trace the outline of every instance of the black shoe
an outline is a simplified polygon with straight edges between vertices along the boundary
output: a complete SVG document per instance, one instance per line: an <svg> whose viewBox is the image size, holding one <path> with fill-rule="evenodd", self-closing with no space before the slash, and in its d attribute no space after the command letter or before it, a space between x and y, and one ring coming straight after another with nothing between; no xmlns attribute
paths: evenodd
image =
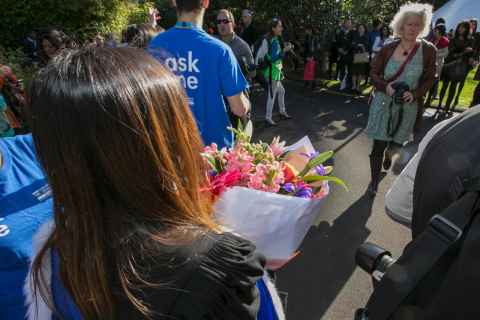
<svg viewBox="0 0 480 320"><path fill-rule="evenodd" d="M287 120L292 119L292 117L286 113L280 113L280 116L281 120Z"/></svg>
<svg viewBox="0 0 480 320"><path fill-rule="evenodd" d="M383 168L385 171L389 171L392 165L392 160L390 156L385 155L385 157L383 163Z"/></svg>
<svg viewBox="0 0 480 320"><path fill-rule="evenodd" d="M378 185L376 185L372 182L371 181L367 189L367 191L368 195L373 198L376 197L378 190Z"/></svg>
<svg viewBox="0 0 480 320"><path fill-rule="evenodd" d="M270 127L277 126L277 123L272 120L268 119L265 119L265 123L266 127Z"/></svg>
<svg viewBox="0 0 480 320"><path fill-rule="evenodd" d="M380 181L380 177L382 165L383 157L371 156L370 157L371 181L368 187L367 192L370 196L374 197L377 193L378 187Z"/></svg>

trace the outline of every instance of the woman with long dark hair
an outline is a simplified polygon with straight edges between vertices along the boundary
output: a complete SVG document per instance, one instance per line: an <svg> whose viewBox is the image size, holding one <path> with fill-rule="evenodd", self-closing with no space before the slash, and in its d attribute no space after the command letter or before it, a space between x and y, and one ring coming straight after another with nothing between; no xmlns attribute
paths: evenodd
<svg viewBox="0 0 480 320"><path fill-rule="evenodd" d="M138 47L136 48L146 49L153 38L161 32L156 30L152 25L147 23L137 24L129 25L124 32L123 42L127 44L132 47Z"/></svg>
<svg viewBox="0 0 480 320"><path fill-rule="evenodd" d="M67 43L69 39L63 31L55 29L50 29L40 35L40 43L41 47L40 52L40 56L44 65L46 64L53 58L57 55L64 49L66 48Z"/></svg>
<svg viewBox="0 0 480 320"><path fill-rule="evenodd" d="M353 34L353 43L352 43L354 55L353 63L351 67L352 79L352 89L356 94L361 94L360 85L361 79L363 78L367 71L369 60L368 51L370 46L368 37L367 32L367 28L365 24L359 24ZM357 60L357 56L362 58L362 55L365 60Z"/></svg>
<svg viewBox="0 0 480 320"><path fill-rule="evenodd" d="M466 77L471 68L469 62L474 53L473 48L473 42L470 36L470 24L468 21L464 21L457 25L454 37L449 43L449 52L447 57L445 60L444 68L441 75L443 84L441 89L438 107L440 111L448 88L448 96L443 111L443 116L451 116L453 113L452 108L452 104L458 89L459 85Z"/></svg>
<svg viewBox="0 0 480 320"><path fill-rule="evenodd" d="M83 318L88 319L256 319L259 297L254 283L263 275L264 259L256 253L251 243L229 233L223 233L212 218L211 197L202 191L206 183L204 163L200 155L203 146L185 94L177 78L143 50L132 48L86 48L79 51L64 52L37 75L31 83L29 112L33 138L53 193L55 224L43 243L33 264L31 282L39 308L48 313L53 309L63 319ZM53 265L52 278L45 272L44 265ZM68 301L69 295L73 299L74 307ZM33 304L30 314L36 313Z"/></svg>
<svg viewBox="0 0 480 320"><path fill-rule="evenodd" d="M276 98L278 96L280 113L281 119L291 119L291 117L287 114L285 104L285 90L282 81L284 79L283 68L283 59L285 54L293 49L292 45L289 42L284 44L282 39L283 25L281 19L275 18L269 22L269 30L258 50L255 59L256 64L264 67L262 71L268 82L268 92L265 121L267 125L275 126L276 124L272 118L272 114Z"/></svg>

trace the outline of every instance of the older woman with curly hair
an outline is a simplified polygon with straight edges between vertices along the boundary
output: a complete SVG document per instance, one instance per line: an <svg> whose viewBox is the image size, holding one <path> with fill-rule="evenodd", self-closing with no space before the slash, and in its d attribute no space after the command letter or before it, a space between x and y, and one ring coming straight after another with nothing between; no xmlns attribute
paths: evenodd
<svg viewBox="0 0 480 320"><path fill-rule="evenodd" d="M420 39L427 35L432 16L432 6L425 4L405 4L395 16L391 24L396 40L383 47L372 62L371 77L375 89L371 104L367 132L368 136L373 140L373 149L370 156L371 180L368 191L373 196L377 193L382 164L385 170L390 170L393 152L410 139L417 121L423 113L423 98L433 84L435 78L436 50L433 44Z"/></svg>

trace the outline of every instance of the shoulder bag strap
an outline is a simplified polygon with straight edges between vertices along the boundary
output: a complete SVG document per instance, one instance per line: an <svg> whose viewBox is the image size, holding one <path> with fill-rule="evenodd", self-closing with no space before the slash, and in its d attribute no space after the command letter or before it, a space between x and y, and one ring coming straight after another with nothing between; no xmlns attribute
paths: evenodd
<svg viewBox="0 0 480 320"><path fill-rule="evenodd" d="M421 44L417 42L414 48L410 53L406 60L403 62L401 66L397 71L391 78L385 80L390 83L398 79L401 75L405 69L408 64L413 58ZM393 57L393 52L392 55Z"/></svg>
<svg viewBox="0 0 480 320"><path fill-rule="evenodd" d="M476 178L464 183L464 188L467 193L441 213L434 216L425 231L410 244L408 249L397 262L390 267L385 274L367 303L367 308L370 320L386 320L390 318L402 303L414 290L422 280L436 265L445 254L461 243L473 220L478 212L479 204L480 178Z"/></svg>

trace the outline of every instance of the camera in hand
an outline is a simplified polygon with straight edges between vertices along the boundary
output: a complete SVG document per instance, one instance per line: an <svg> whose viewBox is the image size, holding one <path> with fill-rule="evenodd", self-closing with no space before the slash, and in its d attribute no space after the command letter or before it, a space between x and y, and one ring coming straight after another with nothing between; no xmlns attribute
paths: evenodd
<svg viewBox="0 0 480 320"><path fill-rule="evenodd" d="M395 91L393 98L395 104L400 104L400 105L405 103L405 101L403 97L406 92L410 91L410 88L408 84L404 82L396 82L391 85L392 87Z"/></svg>

